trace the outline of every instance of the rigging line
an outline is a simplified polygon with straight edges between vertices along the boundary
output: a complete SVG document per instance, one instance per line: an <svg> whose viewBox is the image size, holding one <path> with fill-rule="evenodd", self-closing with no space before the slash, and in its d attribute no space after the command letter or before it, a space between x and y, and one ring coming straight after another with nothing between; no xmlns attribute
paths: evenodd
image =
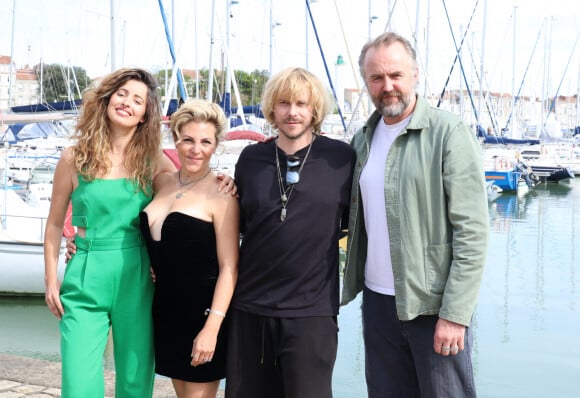
<svg viewBox="0 0 580 398"><path fill-rule="evenodd" d="M417 47L415 49L417 61L420 66L419 71L423 75L425 80L425 84L429 91L431 91L431 87L428 80L427 71L424 61ZM413 28L412 31L412 36L415 42L418 43L418 36L417 27L412 25L414 24L411 21L409 10L405 1L403 1L403 5L408 22L409 26ZM391 8L387 22L385 26L385 33L388 28L393 17L395 8L398 0L395 0L392 8ZM414 46L418 47L418 45Z"/></svg>
<svg viewBox="0 0 580 398"><path fill-rule="evenodd" d="M444 0L442 0L447 19L454 44L456 50L456 54L446 81L437 104L437 108L439 108L445 93L447 86L449 82L455 65L458 60L459 62L462 74L466 84L467 89L477 122L479 119L471 93L463 68L462 60L461 59L460 54L463 44L468 33L474 16L479 2L479 0L476 0L474 7L465 31L458 49L457 44L451 23L447 7Z"/></svg>
<svg viewBox="0 0 580 398"><path fill-rule="evenodd" d="M169 48L170 52L174 65L176 64L176 56L172 38L170 33L165 11L161 0L157 0L159 5L162 19L163 20L164 28ZM185 100L188 98L185 89L184 81L182 73L180 67L177 70L177 77L179 88L180 94L183 100Z"/></svg>
<svg viewBox="0 0 580 398"><path fill-rule="evenodd" d="M552 101L545 120L543 125L545 128L547 121L547 117L555 108L555 103L562 85L563 83L564 78L567 72L568 66L569 66L577 44L580 37L580 32L579 32L574 43L570 56L566 65L554 97Z"/></svg>
<svg viewBox="0 0 580 398"><path fill-rule="evenodd" d="M479 1L477 0L472 14L468 23L466 31L460 44L460 47L458 48L448 12L445 2L445 0L443 0L443 3L449 25L453 40L456 51L456 58L459 62L462 77L465 83L468 94L472 108L474 116L475 116L476 124L479 124L479 116L476 108L474 102L473 96L464 70L462 58L460 54L462 46L470 26L477 7Z"/></svg>
<svg viewBox="0 0 580 398"><path fill-rule="evenodd" d="M75 85L75 87L79 98L82 98L82 94L79 87L75 69L74 65L73 67L69 67L71 68L72 77ZM72 99L74 102L74 96L73 94ZM76 107L75 108L76 110Z"/></svg>
<svg viewBox="0 0 580 398"><path fill-rule="evenodd" d="M484 75L480 77L478 69L474 68L477 79L482 82L482 86L486 87L483 97L484 103L488 112L492 126L494 131L498 131L498 127L497 115L493 106L491 99L490 86L489 79L486 78L487 74L484 73ZM468 42L467 46L471 59L472 65L476 65L474 57L474 51ZM483 62L483 57L479 56L481 65Z"/></svg>
<svg viewBox="0 0 580 398"><path fill-rule="evenodd" d="M352 57L348 43L346 39L346 35L344 29L340 12L336 0L333 1L337 15L339 24L343 38L348 58L352 71L355 82L356 87L359 92L362 92L359 82L359 78L360 74L355 71L354 65ZM362 103L363 111L366 116L368 116L368 112L363 101ZM351 126L353 121L352 117L349 122L348 128L349 130ZM359 96L359 103L361 103L360 99L363 96ZM345 129L345 135L348 130ZM358 103L357 106L358 109ZM354 109L353 112L354 115Z"/></svg>
<svg viewBox="0 0 580 398"><path fill-rule="evenodd" d="M490 120L494 131L498 131L497 128L498 128L497 119L495 112L489 101L489 85L485 79L485 75L481 77L476 67L475 70L475 75L478 81L480 81L486 85L488 89L484 96L484 103L488 112L490 116ZM475 61L472 48L467 42L467 48L471 59L472 65L475 65Z"/></svg>
<svg viewBox="0 0 580 398"><path fill-rule="evenodd" d="M490 119L493 113L492 125L495 132L497 135L499 132L499 124L495 110L492 103L491 84L494 80L497 72L499 68L499 63L495 63L490 73L486 73L482 78L482 82L485 78L486 88L484 95L484 100L489 101L489 105L485 104L490 114ZM510 28L509 23L506 23L504 31L502 37L505 39L501 40L501 45L496 48L497 52L496 58L491 59L497 59L501 58L504 51L504 47L507 42L506 38ZM483 63L483 57L480 57L480 62ZM491 106L491 109L488 107Z"/></svg>
<svg viewBox="0 0 580 398"><path fill-rule="evenodd" d="M318 33L312 14L309 2L309 0L305 0L308 11L309 16L321 55L322 59L325 69L329 82L331 90L333 94L334 100L336 104L343 128L346 134L346 126L342 112L336 93L328 68L325 56L321 46L320 39Z"/></svg>
<svg viewBox="0 0 580 398"><path fill-rule="evenodd" d="M388 29L390 25L391 20L394 13L395 7L397 3L397 0L395 0L395 1L392 8L389 11L389 16L387 21L385 25L384 31L386 32ZM409 20L409 24L411 24L410 22ZM408 17L408 12L407 15Z"/></svg>
<svg viewBox="0 0 580 398"><path fill-rule="evenodd" d="M218 30L222 45L222 50L225 57L226 68L230 68L232 72L231 83L236 101L237 105L236 114L241 118L242 124L245 127L246 126L245 117L243 110L243 106L235 74L234 64L231 60L230 47L224 44L227 43L227 38L224 37L224 33L221 28L221 24L218 20ZM218 94L221 99L219 102L226 113L227 118L231 115L231 97L230 100L230 104L229 109L226 109L226 95L228 91L226 88L226 75L224 72L221 76L221 80L218 86L223 88L223 96L218 91ZM230 16L226 16L226 18L230 18Z"/></svg>
<svg viewBox="0 0 580 398"><path fill-rule="evenodd" d="M501 36L501 42L499 46L495 47L496 51L496 57L489 57L492 59L498 59L502 58L502 57L505 52L504 47L508 41L506 38L511 27L509 19L507 20L503 33ZM495 79L495 77L499 68L500 63L495 63L491 69L491 72L486 74L489 76L488 82L490 82L489 87Z"/></svg>
<svg viewBox="0 0 580 398"><path fill-rule="evenodd" d="M542 23L538 32L534 46L527 65L515 98L513 102L514 104L509 114L504 128L501 133L508 131L508 128L512 120L512 117L516 107L516 105L519 101L521 92L532 60L543 29L544 24ZM514 93L511 94L514 95ZM503 135L505 134L500 134Z"/></svg>

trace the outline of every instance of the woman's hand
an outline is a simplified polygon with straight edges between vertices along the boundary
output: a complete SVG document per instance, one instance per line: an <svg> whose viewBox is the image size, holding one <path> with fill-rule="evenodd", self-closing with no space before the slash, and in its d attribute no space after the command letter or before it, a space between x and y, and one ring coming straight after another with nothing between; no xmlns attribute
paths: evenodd
<svg viewBox="0 0 580 398"><path fill-rule="evenodd" d="M73 255L76 254L76 246L75 242L74 237L72 238L68 238L66 241L66 249L67 249L65 253L65 263L68 263L69 260L72 259Z"/></svg>
<svg viewBox="0 0 580 398"><path fill-rule="evenodd" d="M217 333L214 333L208 330L205 326L194 339L193 344L191 355L191 366L195 367L210 362L213 358L214 353L217 340Z"/></svg>
<svg viewBox="0 0 580 398"><path fill-rule="evenodd" d="M62 319L62 315L64 314L64 309L60 300L60 283L58 280L54 283L47 283L46 286L45 297L45 301L51 313L55 315L59 320Z"/></svg>

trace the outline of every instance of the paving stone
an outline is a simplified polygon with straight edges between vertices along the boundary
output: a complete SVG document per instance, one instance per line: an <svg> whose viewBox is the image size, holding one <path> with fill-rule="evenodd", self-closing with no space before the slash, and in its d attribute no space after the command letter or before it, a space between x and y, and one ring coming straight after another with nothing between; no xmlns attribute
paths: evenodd
<svg viewBox="0 0 580 398"><path fill-rule="evenodd" d="M25 397L25 395L21 393L10 391L3 391L5 392L0 392L0 398L20 398Z"/></svg>
<svg viewBox="0 0 580 398"><path fill-rule="evenodd" d="M10 389L16 392L20 392L28 395L29 394L35 393L43 391L46 387L37 385L22 384L22 385Z"/></svg>
<svg viewBox="0 0 580 398"><path fill-rule="evenodd" d="M0 380L0 392L7 390L9 390L21 384L19 383L14 381L6 380Z"/></svg>
<svg viewBox="0 0 580 398"><path fill-rule="evenodd" d="M41 394L33 394L31 395L27 394L26 397L29 398L51 398L55 397L54 395L43 393L39 393ZM59 394L58 396L60 396Z"/></svg>
<svg viewBox="0 0 580 398"><path fill-rule="evenodd" d="M61 397L61 392L60 388L61 380L61 363L22 357L0 353L0 398L42 398ZM156 377L153 398L175 398L175 393L169 378ZM109 371L105 371L106 398L114 398L114 373ZM224 397L224 392L220 389L216 398Z"/></svg>

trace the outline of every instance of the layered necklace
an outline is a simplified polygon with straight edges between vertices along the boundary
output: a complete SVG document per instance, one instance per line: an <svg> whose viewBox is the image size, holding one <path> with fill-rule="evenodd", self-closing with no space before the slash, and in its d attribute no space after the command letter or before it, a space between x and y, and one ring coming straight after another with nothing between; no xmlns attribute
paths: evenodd
<svg viewBox="0 0 580 398"><path fill-rule="evenodd" d="M181 168L178 172L178 181L180 186L179 191L175 196L176 199L180 199L181 197L186 196L186 191L188 191L199 182L203 180L204 178L208 176L211 171L211 169L207 169L209 170L201 177L197 179L192 180L188 182L182 182L181 177ZM188 187L185 190L184 187Z"/></svg>
<svg viewBox="0 0 580 398"><path fill-rule="evenodd" d="M280 220L285 221L287 214L287 209L288 203L293 192L295 184L288 184L288 186L285 186L282 176L278 152L277 139L274 146L276 157L276 165L278 181L280 197L282 207L280 215ZM299 182L299 177L311 151L312 145L316 137L313 133L312 139L308 147L308 149L298 171L298 180Z"/></svg>

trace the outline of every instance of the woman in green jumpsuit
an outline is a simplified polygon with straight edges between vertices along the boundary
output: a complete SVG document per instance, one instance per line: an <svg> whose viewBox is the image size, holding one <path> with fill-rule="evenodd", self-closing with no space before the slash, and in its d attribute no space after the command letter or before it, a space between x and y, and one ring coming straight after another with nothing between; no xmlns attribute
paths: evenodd
<svg viewBox="0 0 580 398"><path fill-rule="evenodd" d="M152 75L142 69L121 69L105 77L83 95L83 107L77 123L74 145L63 152L55 172L51 205L45 232L45 270L46 302L51 312L60 319L62 366L62 398L100 398L104 397L103 355L110 327L113 334L116 381L115 398L146 398L152 396L154 377L151 308L153 286L149 273L149 259L139 229L139 212L151 201L153 176L160 172L177 170L168 159L160 156L160 112L156 82ZM65 215L70 199L73 205L73 225L77 227L76 243L78 252L68 264L61 286L56 273Z"/></svg>

